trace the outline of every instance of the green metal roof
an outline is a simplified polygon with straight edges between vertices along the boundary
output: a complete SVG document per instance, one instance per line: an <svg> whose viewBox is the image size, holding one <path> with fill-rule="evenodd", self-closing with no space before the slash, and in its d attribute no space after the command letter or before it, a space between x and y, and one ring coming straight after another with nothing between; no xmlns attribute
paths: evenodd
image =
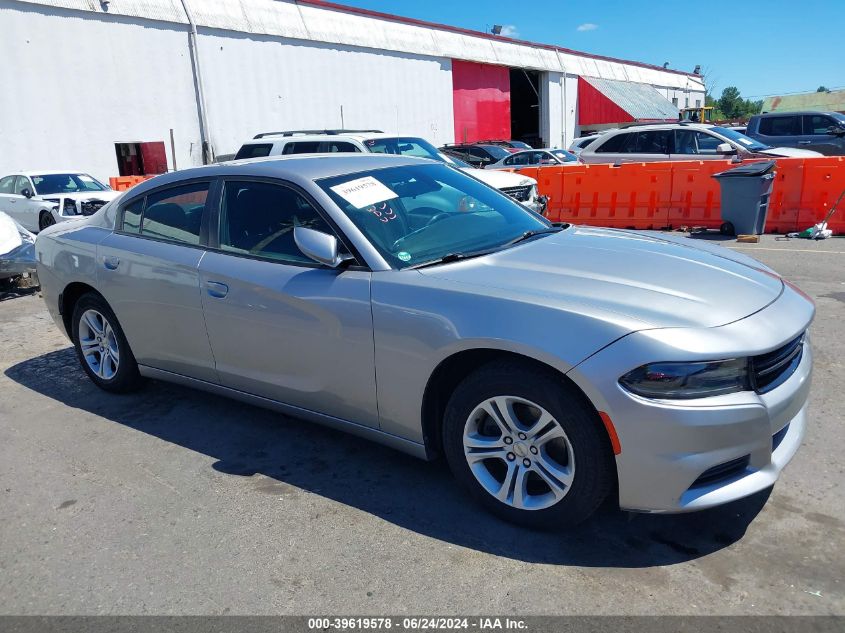
<svg viewBox="0 0 845 633"><path fill-rule="evenodd" d="M845 112L845 90L836 90L828 92L818 92L769 97L764 100L762 110L764 112L784 112L809 110Z"/></svg>

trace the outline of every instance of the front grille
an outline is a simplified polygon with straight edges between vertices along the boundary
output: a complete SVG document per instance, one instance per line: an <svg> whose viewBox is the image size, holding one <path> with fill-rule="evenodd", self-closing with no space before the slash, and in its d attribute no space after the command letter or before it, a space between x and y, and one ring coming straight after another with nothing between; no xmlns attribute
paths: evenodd
<svg viewBox="0 0 845 633"><path fill-rule="evenodd" d="M753 357L751 361L751 377L754 389L759 393L764 393L777 387L790 377L801 362L803 352L804 332L797 337L781 347L771 352Z"/></svg>
<svg viewBox="0 0 845 633"><path fill-rule="evenodd" d="M87 216L92 215L102 207L106 204L106 201L100 200L88 200L81 202L81 211L83 215Z"/></svg>
<svg viewBox="0 0 845 633"><path fill-rule="evenodd" d="M525 186L507 187L501 188L501 191L507 195L519 201L524 202L528 201L530 197L531 185L523 185Z"/></svg>
<svg viewBox="0 0 845 633"><path fill-rule="evenodd" d="M732 477L745 471L749 464L750 460L750 454L715 466L707 470L692 484L691 488L709 485Z"/></svg>

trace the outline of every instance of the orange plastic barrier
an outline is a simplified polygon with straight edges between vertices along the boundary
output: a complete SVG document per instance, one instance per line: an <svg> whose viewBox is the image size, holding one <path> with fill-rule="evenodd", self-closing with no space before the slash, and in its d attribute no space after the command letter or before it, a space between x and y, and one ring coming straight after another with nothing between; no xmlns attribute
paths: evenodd
<svg viewBox="0 0 845 633"><path fill-rule="evenodd" d="M606 164L570 164L559 166L531 167L514 171L537 179L540 193L549 197L547 215L551 220L621 228L652 229L686 226L717 228L721 225L720 187L713 175L736 166L731 160L699 160L640 163ZM766 227L766 231L783 233L802 230L822 220L845 187L845 157L778 158ZM837 234L845 234L845 199L829 222L829 227Z"/></svg>
<svg viewBox="0 0 845 633"><path fill-rule="evenodd" d="M139 183L154 177L153 175L135 175L131 176L127 176L109 177L109 184L112 189L116 191L124 191L134 186Z"/></svg>

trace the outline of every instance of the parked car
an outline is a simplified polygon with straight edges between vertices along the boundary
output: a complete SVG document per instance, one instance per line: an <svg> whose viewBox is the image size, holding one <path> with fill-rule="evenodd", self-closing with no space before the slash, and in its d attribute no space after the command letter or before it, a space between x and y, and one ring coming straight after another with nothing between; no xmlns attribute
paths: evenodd
<svg viewBox="0 0 845 633"><path fill-rule="evenodd" d="M530 166L553 166L573 162L578 162L577 157L570 152L560 149L541 149L537 150L522 151L514 153L486 167L486 170L511 169Z"/></svg>
<svg viewBox="0 0 845 633"><path fill-rule="evenodd" d="M0 212L0 282L17 277L25 273L34 273L36 269L36 264L34 247L35 237L32 233L28 231L6 213Z"/></svg>
<svg viewBox="0 0 845 633"><path fill-rule="evenodd" d="M597 134L592 134L592 135L581 137L575 137L567 150L579 157L581 151L597 139L601 135Z"/></svg>
<svg viewBox="0 0 845 633"><path fill-rule="evenodd" d="M57 222L77 219L92 214L106 203L120 194L87 174L67 171L37 171L10 175L0 178L0 212L6 213L28 230L36 233Z"/></svg>
<svg viewBox="0 0 845 633"><path fill-rule="evenodd" d="M260 134L243 145L234 158L239 159L309 153L379 153L421 157L442 161L462 169L470 170L474 177L500 190L539 213L543 213L548 199L538 193L536 180L517 174L503 174L483 173L454 155L448 155L439 151L426 140L416 137L402 137L385 134L379 131L345 130L331 130L313 131L291 131ZM506 150L498 148L503 154L508 155Z"/></svg>
<svg viewBox="0 0 845 633"><path fill-rule="evenodd" d="M807 150L784 147L773 148L738 132L721 127L704 124L672 123L668 124L633 126L604 134L581 151L578 158L585 163L604 163L707 159L723 159L728 156L737 155L744 158L757 157L817 157L822 155L817 152Z"/></svg>
<svg viewBox="0 0 845 633"><path fill-rule="evenodd" d="M484 140L482 141L477 141L476 144L495 145L502 146L512 153L514 152L533 149L533 147L524 141L518 140Z"/></svg>
<svg viewBox="0 0 845 633"><path fill-rule="evenodd" d="M466 162L475 167L482 169L508 156L511 152L499 145L489 144L450 144L440 148L440 151L450 156L456 157Z"/></svg>
<svg viewBox="0 0 845 633"><path fill-rule="evenodd" d="M48 227L36 240L38 273L49 314L72 341L83 369L96 385L112 393L130 390L144 377L171 381L271 408L367 437L425 459L444 454L457 480L485 506L506 519L533 526L560 526L586 519L612 490L622 508L652 512L685 512L730 502L770 487L800 445L805 432L812 360L807 331L814 314L813 301L766 266L736 251L682 237L553 224L463 171L436 161L400 156L348 154L236 162L174 172L143 182L87 220Z"/></svg>
<svg viewBox="0 0 845 633"><path fill-rule="evenodd" d="M749 121L746 134L760 142L772 145L810 149L825 155L845 155L845 115L835 112L818 112L808 111L784 113L775 112L752 116Z"/></svg>

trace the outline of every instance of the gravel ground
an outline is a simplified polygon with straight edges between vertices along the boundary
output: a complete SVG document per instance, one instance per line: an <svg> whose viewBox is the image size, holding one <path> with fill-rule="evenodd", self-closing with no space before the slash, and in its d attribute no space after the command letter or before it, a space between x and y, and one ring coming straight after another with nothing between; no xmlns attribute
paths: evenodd
<svg viewBox="0 0 845 633"><path fill-rule="evenodd" d="M784 242L767 236L760 244L721 243L757 257L809 292L819 307L812 334L816 362L809 429L803 446L774 489L720 509L682 516L629 515L607 507L590 523L565 534L534 533L496 521L474 505L455 486L442 463L425 463L352 437L221 398L154 381L131 397L100 393L83 374L64 335L56 329L36 292L0 294L0 614L477 614L845 614L845 505L843 501L845 377L845 239Z"/></svg>

